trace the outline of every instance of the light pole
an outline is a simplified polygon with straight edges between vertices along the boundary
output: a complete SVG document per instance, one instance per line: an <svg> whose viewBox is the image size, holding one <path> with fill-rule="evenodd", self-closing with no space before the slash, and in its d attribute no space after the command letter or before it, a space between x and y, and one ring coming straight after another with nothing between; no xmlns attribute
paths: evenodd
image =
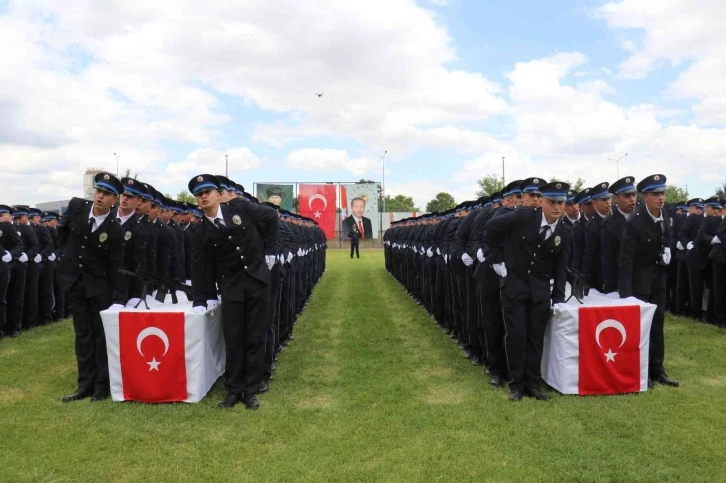
<svg viewBox="0 0 726 483"><path fill-rule="evenodd" d="M385 157L387 153L386 149L382 157L382 180L383 184L382 188L383 206L383 213L386 213L386 207L385 186Z"/></svg>
<svg viewBox="0 0 726 483"><path fill-rule="evenodd" d="M228 177L228 156L229 155L225 154L225 177L229 178Z"/></svg>
<svg viewBox="0 0 726 483"><path fill-rule="evenodd" d="M117 178L119 175L119 156L114 151L114 155L116 159L117 168L116 173Z"/></svg>
<svg viewBox="0 0 726 483"><path fill-rule="evenodd" d="M626 153L618 159L608 158L608 160L617 162L616 163L616 178L619 179L619 162L629 155Z"/></svg>
<svg viewBox="0 0 726 483"><path fill-rule="evenodd" d="M502 160L502 182L504 188L505 182L505 158L503 155Z"/></svg>

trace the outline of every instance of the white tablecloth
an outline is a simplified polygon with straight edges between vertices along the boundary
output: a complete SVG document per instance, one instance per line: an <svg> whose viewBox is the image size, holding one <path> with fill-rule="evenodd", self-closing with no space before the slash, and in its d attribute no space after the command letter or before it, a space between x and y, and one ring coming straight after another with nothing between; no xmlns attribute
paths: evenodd
<svg viewBox="0 0 726 483"><path fill-rule="evenodd" d="M179 304L172 304L169 295L164 305L148 297L149 311L141 304L138 309L123 309L123 312L180 313L184 313L184 343L187 387L187 398L178 400L192 403L199 402L208 392L219 377L225 372L225 347L221 317L221 303L217 308L198 314L191 311L192 303L187 301L186 295L182 292L178 292ZM121 311L101 311L107 345L111 393L113 401L122 401L127 400L124 396L119 337L119 316Z"/></svg>
<svg viewBox="0 0 726 483"><path fill-rule="evenodd" d="M611 299L592 289L590 295L584 298L582 306L574 297L570 300L565 308L553 308L553 315L546 329L544 341L541 369L542 377L547 384L564 394L579 394L579 382L581 377L587 377L587 374L580 374L579 353L579 307L640 306L641 320L640 326L641 332L640 337L641 377L640 392L647 391L649 336L656 305L645 303L633 297L622 299Z"/></svg>

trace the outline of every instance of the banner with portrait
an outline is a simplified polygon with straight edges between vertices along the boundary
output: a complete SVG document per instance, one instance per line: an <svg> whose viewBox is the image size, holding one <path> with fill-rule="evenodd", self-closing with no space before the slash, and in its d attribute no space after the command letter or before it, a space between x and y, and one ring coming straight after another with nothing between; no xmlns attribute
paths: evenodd
<svg viewBox="0 0 726 483"><path fill-rule="evenodd" d="M293 211L294 185L292 184L256 184L256 198L261 202L267 201L276 205L285 210L289 211Z"/></svg>
<svg viewBox="0 0 726 483"><path fill-rule="evenodd" d="M358 231L359 235L362 239L372 238L377 239L379 235L380 216L378 205L378 183L356 183L354 184L341 184L341 233L343 238L347 238L352 230Z"/></svg>

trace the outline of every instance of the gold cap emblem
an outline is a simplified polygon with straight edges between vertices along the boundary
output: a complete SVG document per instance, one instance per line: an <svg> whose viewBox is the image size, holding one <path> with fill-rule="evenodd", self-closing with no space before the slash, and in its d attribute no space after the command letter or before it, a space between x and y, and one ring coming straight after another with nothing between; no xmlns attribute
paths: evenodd
<svg viewBox="0 0 726 483"><path fill-rule="evenodd" d="M557 183L556 186L557 189L561 189L562 188L562 184L561 183Z"/></svg>
<svg viewBox="0 0 726 483"><path fill-rule="evenodd" d="M198 183L199 182L205 181L204 180L203 176L198 176L197 179Z"/></svg>
<svg viewBox="0 0 726 483"><path fill-rule="evenodd" d="M602 188L606 188L606 184L604 182L601 186Z"/></svg>
<svg viewBox="0 0 726 483"><path fill-rule="evenodd" d="M131 179L129 179L128 182L129 185L133 185L134 183L135 182Z"/></svg>
<svg viewBox="0 0 726 483"><path fill-rule="evenodd" d="M108 174L104 174L103 179L106 180L110 180L110 175Z"/></svg>
<svg viewBox="0 0 726 483"><path fill-rule="evenodd" d="M626 183L630 183L632 182L631 178L626 178L625 181Z"/></svg>
<svg viewBox="0 0 726 483"><path fill-rule="evenodd" d="M536 177L533 181L534 184L538 184L539 182L539 181Z"/></svg>
<svg viewBox="0 0 726 483"><path fill-rule="evenodd" d="M659 181L660 180L660 176L658 175L656 175L652 178L656 181Z"/></svg>

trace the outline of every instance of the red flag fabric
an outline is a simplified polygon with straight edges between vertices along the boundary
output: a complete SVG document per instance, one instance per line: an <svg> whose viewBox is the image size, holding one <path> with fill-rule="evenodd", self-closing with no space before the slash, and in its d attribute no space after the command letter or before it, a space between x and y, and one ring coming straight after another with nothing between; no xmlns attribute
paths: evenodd
<svg viewBox="0 0 726 483"><path fill-rule="evenodd" d="M119 312L119 340L120 362L124 399L146 402L165 402L186 400L187 396L187 384L185 358L184 313L136 312Z"/></svg>
<svg viewBox="0 0 726 483"><path fill-rule="evenodd" d="M630 393L640 391L641 359L640 349L641 329L640 306L628 306L579 307L579 395Z"/></svg>
<svg viewBox="0 0 726 483"><path fill-rule="evenodd" d="M299 210L300 214L316 221L325 233L327 239L331 239L335 238L336 198L336 186L325 184L300 184L299 189Z"/></svg>

